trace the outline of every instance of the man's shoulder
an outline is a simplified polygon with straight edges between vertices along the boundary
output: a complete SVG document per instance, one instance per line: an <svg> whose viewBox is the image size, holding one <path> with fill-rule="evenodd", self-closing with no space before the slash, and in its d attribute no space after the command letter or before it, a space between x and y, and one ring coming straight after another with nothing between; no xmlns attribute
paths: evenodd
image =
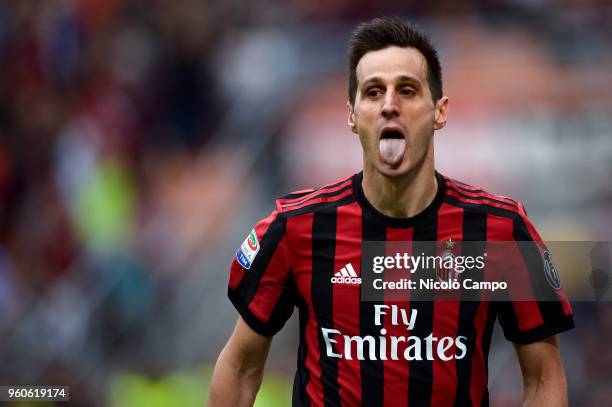
<svg viewBox="0 0 612 407"><path fill-rule="evenodd" d="M449 203L474 211L485 212L500 216L513 218L516 217L526 217L526 213L523 204L519 201L507 196L491 193L482 188L445 176L443 176L446 186L446 199Z"/></svg>
<svg viewBox="0 0 612 407"><path fill-rule="evenodd" d="M318 188L295 191L276 199L276 211L286 217L309 213L326 208L337 206L352 202L354 199L354 180L355 176L354 174L324 185Z"/></svg>

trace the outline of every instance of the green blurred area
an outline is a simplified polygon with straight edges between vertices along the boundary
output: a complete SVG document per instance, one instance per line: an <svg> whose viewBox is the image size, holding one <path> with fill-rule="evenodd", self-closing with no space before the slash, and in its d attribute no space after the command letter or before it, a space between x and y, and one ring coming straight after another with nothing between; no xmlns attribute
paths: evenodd
<svg viewBox="0 0 612 407"><path fill-rule="evenodd" d="M84 240L94 247L101 249L124 247L128 245L131 238L135 207L135 195L134 186L127 168L118 161L111 159L105 159L99 166L80 190L76 200L76 224L79 231Z"/></svg>
<svg viewBox="0 0 612 407"><path fill-rule="evenodd" d="M121 373L114 377L110 385L110 395L109 406L114 407L202 407L206 401L209 390L212 373L212 367L207 366L191 371L177 372L155 379L151 379L144 376L132 373ZM291 405L291 396L292 384L288 379L280 375L270 373L265 375L254 406L259 407L283 407Z"/></svg>

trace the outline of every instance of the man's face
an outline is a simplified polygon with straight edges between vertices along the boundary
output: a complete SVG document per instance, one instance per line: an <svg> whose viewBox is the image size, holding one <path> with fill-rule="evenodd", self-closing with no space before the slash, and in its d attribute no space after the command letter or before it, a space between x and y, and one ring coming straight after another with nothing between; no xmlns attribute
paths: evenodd
<svg viewBox="0 0 612 407"><path fill-rule="evenodd" d="M349 110L348 123L354 133L358 134L363 148L364 160L364 167L390 177L405 175L422 164L424 160L433 160L433 132L445 126L449 98L443 97L434 104L427 80L427 64L423 55L414 48L403 48L392 46L383 49L366 53L360 60L356 68L357 88L354 105L348 104Z"/></svg>

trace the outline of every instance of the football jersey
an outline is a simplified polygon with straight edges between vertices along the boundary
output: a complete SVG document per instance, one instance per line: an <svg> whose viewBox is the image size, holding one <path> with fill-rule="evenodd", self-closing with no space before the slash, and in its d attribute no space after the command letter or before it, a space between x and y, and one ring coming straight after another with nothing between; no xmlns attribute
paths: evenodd
<svg viewBox="0 0 612 407"><path fill-rule="evenodd" d="M530 343L573 328L572 310L560 289L555 301L514 301L511 296L505 301L467 300L461 296L454 300L431 301L384 297L373 302L361 297L363 245L372 242L403 242L414 245L421 242L526 242L539 254L545 253L546 249L520 203L450 179L436 172L438 190L431 204L416 216L409 218L393 218L380 213L365 198L362 188L363 173L359 173L318 189L295 192L277 200L275 211L256 224L236 253L230 268L228 295L241 316L252 329L262 335L271 336L281 329L296 307L299 311L300 340L293 394L293 406L488 406L488 355L494 323L498 320L507 339L518 344ZM519 252L518 263L526 268L531 267Z"/></svg>

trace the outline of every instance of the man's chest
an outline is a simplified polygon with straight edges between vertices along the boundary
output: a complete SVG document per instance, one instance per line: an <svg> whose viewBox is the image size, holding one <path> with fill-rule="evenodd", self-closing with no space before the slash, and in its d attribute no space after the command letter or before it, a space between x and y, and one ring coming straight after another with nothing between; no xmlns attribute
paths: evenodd
<svg viewBox="0 0 612 407"><path fill-rule="evenodd" d="M302 236L298 244L292 245L291 256L291 272L303 304L308 305L305 309L320 327L333 327L349 335L382 335L392 334L399 337L413 331L424 337L431 335L456 337L458 333L471 329L476 320L483 322L483 313L486 307L481 307L477 301L463 302L459 293L453 298L440 300L438 293L433 288L424 301L412 295L407 285L396 285L397 289L382 286L381 281L395 282L425 279L436 282L449 276L449 270L431 263L429 268L420 268L427 257L447 258L451 256L461 256L463 232L460 221L446 217L443 221L448 227L437 226L435 234L424 234L428 240L418 239L416 228L401 228L377 227L377 233L368 233L363 228L347 227L337 224L331 233L313 233ZM393 265L376 263L375 257L392 260ZM378 291L373 293L372 285L377 285Z"/></svg>

